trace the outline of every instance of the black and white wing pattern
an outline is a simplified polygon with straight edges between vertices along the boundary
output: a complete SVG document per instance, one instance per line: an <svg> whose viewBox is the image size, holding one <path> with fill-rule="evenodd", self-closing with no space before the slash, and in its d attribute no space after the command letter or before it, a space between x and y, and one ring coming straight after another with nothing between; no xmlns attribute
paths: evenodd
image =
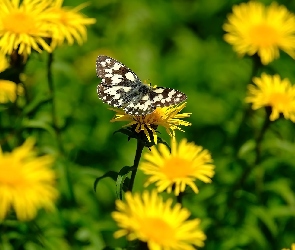
<svg viewBox="0 0 295 250"><path fill-rule="evenodd" d="M141 82L141 81L135 73L124 65L111 57L101 55L97 57L96 64L96 72L98 77L102 79L97 88L97 92L100 99L111 106L124 109L125 113L132 115L145 115L153 112L157 107L161 107L173 105L180 103L186 100L187 96L183 93L175 89L159 87L154 88Z"/></svg>

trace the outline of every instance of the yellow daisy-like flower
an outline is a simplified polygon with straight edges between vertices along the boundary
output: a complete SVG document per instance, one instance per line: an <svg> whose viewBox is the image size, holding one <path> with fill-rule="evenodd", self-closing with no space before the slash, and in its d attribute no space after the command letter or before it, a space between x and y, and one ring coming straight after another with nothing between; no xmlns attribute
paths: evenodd
<svg viewBox="0 0 295 250"><path fill-rule="evenodd" d="M295 58L295 16L287 10L285 6L274 3L267 7L261 3L253 1L241 4L233 7L233 12L228 17L228 21L224 24L223 28L227 33L224 37L225 41L232 45L235 51L242 56L246 54L251 56L256 53L261 57L261 62L265 65L271 62L275 59L279 57L279 49L283 50L293 58Z"/></svg>
<svg viewBox="0 0 295 250"><path fill-rule="evenodd" d="M66 40L71 46L75 40L81 45L87 38L87 34L86 25L94 24L96 22L95 18L88 18L78 12L89 4L82 4L72 9L66 7L62 7L63 0L53 0L51 7L47 12L47 19L51 24L51 28L53 40L52 41L52 46L60 45Z"/></svg>
<svg viewBox="0 0 295 250"><path fill-rule="evenodd" d="M131 122L124 126L124 127L136 125L135 131L138 133L143 131L150 142L151 142L149 131L152 132L155 144L157 144L157 135L155 130L159 126L164 127L169 135L173 137L175 136L175 130L183 131L179 126L190 126L191 123L180 119L190 117L191 113L187 113L177 114L187 105L184 103L179 105L166 107L157 107L153 113L141 116L137 116L126 114L123 110L110 108L112 110L116 112L115 119L114 117L110 122L123 121Z"/></svg>
<svg viewBox="0 0 295 250"><path fill-rule="evenodd" d="M286 78L282 80L278 74L273 76L262 73L261 78L257 77L253 77L253 82L257 85L248 85L248 95L246 98L246 102L251 103L254 110L258 109L262 107L272 107L272 112L270 116L271 121L278 119L280 114L283 114L285 118L295 122L295 86L292 86L289 80Z"/></svg>
<svg viewBox="0 0 295 250"><path fill-rule="evenodd" d="M0 73L4 71L9 67L9 63L4 53L1 53L1 50L0 52Z"/></svg>
<svg viewBox="0 0 295 250"><path fill-rule="evenodd" d="M20 85L8 80L1 80L0 78L0 103L14 102L16 99L17 95L19 96L23 94L23 87L21 86Z"/></svg>
<svg viewBox="0 0 295 250"><path fill-rule="evenodd" d="M50 169L53 159L51 156L47 155L38 157L33 149L34 143L34 139L27 139L23 145L15 149L10 153L5 153L0 150L0 220L3 220L7 215L11 208L15 211L16 215L19 220L28 220L32 219L36 216L38 209L43 208L50 210L54 209L54 202L58 196L58 192L54 185L56 177L54 171Z"/></svg>
<svg viewBox="0 0 295 250"><path fill-rule="evenodd" d="M171 145L171 154L167 146L160 144L158 151L154 145L149 153L145 153L143 158L147 161L141 162L139 169L141 169L145 174L150 176L144 185L147 186L152 183L155 183L158 191L161 192L165 190L170 193L174 187L174 195L178 196L180 192L184 192L187 185L191 187L194 192L198 194L198 189L194 181L198 179L206 183L210 183L214 173L214 168L213 161L209 152L201 147L196 145L192 142L188 142L184 139L177 145L176 139L173 139Z"/></svg>
<svg viewBox="0 0 295 250"><path fill-rule="evenodd" d="M32 49L41 53L43 49L51 53L51 49L44 39L50 37L50 28L48 23L44 21L44 13L50 2L49 0L23 0L20 4L20 0L1 0L0 9L0 50L5 54L11 55L15 49L19 54L28 55L31 53Z"/></svg>
<svg viewBox="0 0 295 250"><path fill-rule="evenodd" d="M165 203L163 200L155 191L150 192L146 191L141 196L137 193L133 195L129 192L125 194L126 202L119 200L116 201L117 211L112 213L112 216L121 229L116 232L114 236L117 238L127 235L127 239L131 241L137 239L147 243L150 250L191 250L196 249L192 246L194 245L199 247L204 246L205 234L199 229L200 219L186 220L190 217L190 212L179 204L172 207L173 199L168 199Z"/></svg>

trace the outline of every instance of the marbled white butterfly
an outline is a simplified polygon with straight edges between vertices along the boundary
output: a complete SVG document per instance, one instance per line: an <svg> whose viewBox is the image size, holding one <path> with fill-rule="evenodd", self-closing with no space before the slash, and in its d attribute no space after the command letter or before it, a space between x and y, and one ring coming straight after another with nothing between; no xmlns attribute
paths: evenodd
<svg viewBox="0 0 295 250"><path fill-rule="evenodd" d="M145 115L153 112L157 107L161 107L173 105L180 103L186 100L187 96L183 93L175 89L159 87L152 87L141 82L141 81L135 73L124 65L116 60L107 56L101 56L103 55L97 57L96 64L96 72L98 77L102 79L101 84L98 85L97 89L97 93L100 99L111 106L124 109L125 113L132 115Z"/></svg>

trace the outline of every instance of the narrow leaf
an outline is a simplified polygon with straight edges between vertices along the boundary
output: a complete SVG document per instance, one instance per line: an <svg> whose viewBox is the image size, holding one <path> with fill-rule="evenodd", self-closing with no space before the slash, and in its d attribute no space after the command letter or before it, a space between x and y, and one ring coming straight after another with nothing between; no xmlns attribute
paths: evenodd
<svg viewBox="0 0 295 250"><path fill-rule="evenodd" d="M108 171L108 172L103 175L103 176L96 178L96 179L94 183L94 191L96 192L97 185L99 181L105 178L109 177L115 181L116 181L117 177L118 177L118 173L114 171Z"/></svg>

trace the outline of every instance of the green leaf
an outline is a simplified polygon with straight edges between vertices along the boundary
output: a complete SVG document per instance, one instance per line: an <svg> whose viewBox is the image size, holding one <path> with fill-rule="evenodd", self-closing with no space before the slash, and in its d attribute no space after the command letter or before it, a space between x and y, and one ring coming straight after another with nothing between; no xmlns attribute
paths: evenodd
<svg viewBox="0 0 295 250"><path fill-rule="evenodd" d="M116 183L116 190L117 198L121 200L122 200L123 195L123 191L127 191L128 189L129 178L128 177L129 171L130 173L133 169L134 171L134 167L125 166L119 171Z"/></svg>
<svg viewBox="0 0 295 250"><path fill-rule="evenodd" d="M270 191L275 193L283 199L286 203L292 207L294 207L295 205L295 197L294 192L292 189L292 180L287 178L281 178L281 179L270 182L265 185L265 190Z"/></svg>
<svg viewBox="0 0 295 250"><path fill-rule="evenodd" d="M263 234L260 228L257 227L257 225L249 223L245 223L242 228L241 233L248 236L251 239L255 239L255 240L260 247L259 249L266 249L267 247L267 240L265 236Z"/></svg>
<svg viewBox="0 0 295 250"><path fill-rule="evenodd" d="M124 134L131 138L136 138L136 137L132 131L128 129L124 128L122 128L118 130L113 133L113 134L120 133Z"/></svg>
<svg viewBox="0 0 295 250"><path fill-rule="evenodd" d="M241 158L247 158L249 156L249 152L251 154L253 151L256 145L254 140L253 139L246 141L240 148L238 153L238 157Z"/></svg>
<svg viewBox="0 0 295 250"><path fill-rule="evenodd" d="M55 137L55 132L53 128L46 122L42 120L34 120L24 119L22 123L22 127L24 128L28 128L41 129L45 130L49 133L54 137Z"/></svg>
<svg viewBox="0 0 295 250"><path fill-rule="evenodd" d="M160 137L158 137L158 143L162 143L162 144L166 145L170 152L171 152L171 149L168 143Z"/></svg>
<svg viewBox="0 0 295 250"><path fill-rule="evenodd" d="M255 207L251 209L254 214L261 220L268 229L271 232L272 236L276 237L277 236L278 228L276 223L273 217L269 211L268 210L268 209L261 207Z"/></svg>
<svg viewBox="0 0 295 250"><path fill-rule="evenodd" d="M118 173L114 171L108 171L107 173L100 177L96 178L95 182L94 183L94 191L96 192L97 185L99 181L105 178L109 177L115 181L116 181L117 177L118 177Z"/></svg>
<svg viewBox="0 0 295 250"><path fill-rule="evenodd" d="M44 93L38 95L27 105L23 111L23 115L29 115L29 114L37 111L41 106L42 105L47 103L52 100L52 98L47 96L49 95Z"/></svg>

